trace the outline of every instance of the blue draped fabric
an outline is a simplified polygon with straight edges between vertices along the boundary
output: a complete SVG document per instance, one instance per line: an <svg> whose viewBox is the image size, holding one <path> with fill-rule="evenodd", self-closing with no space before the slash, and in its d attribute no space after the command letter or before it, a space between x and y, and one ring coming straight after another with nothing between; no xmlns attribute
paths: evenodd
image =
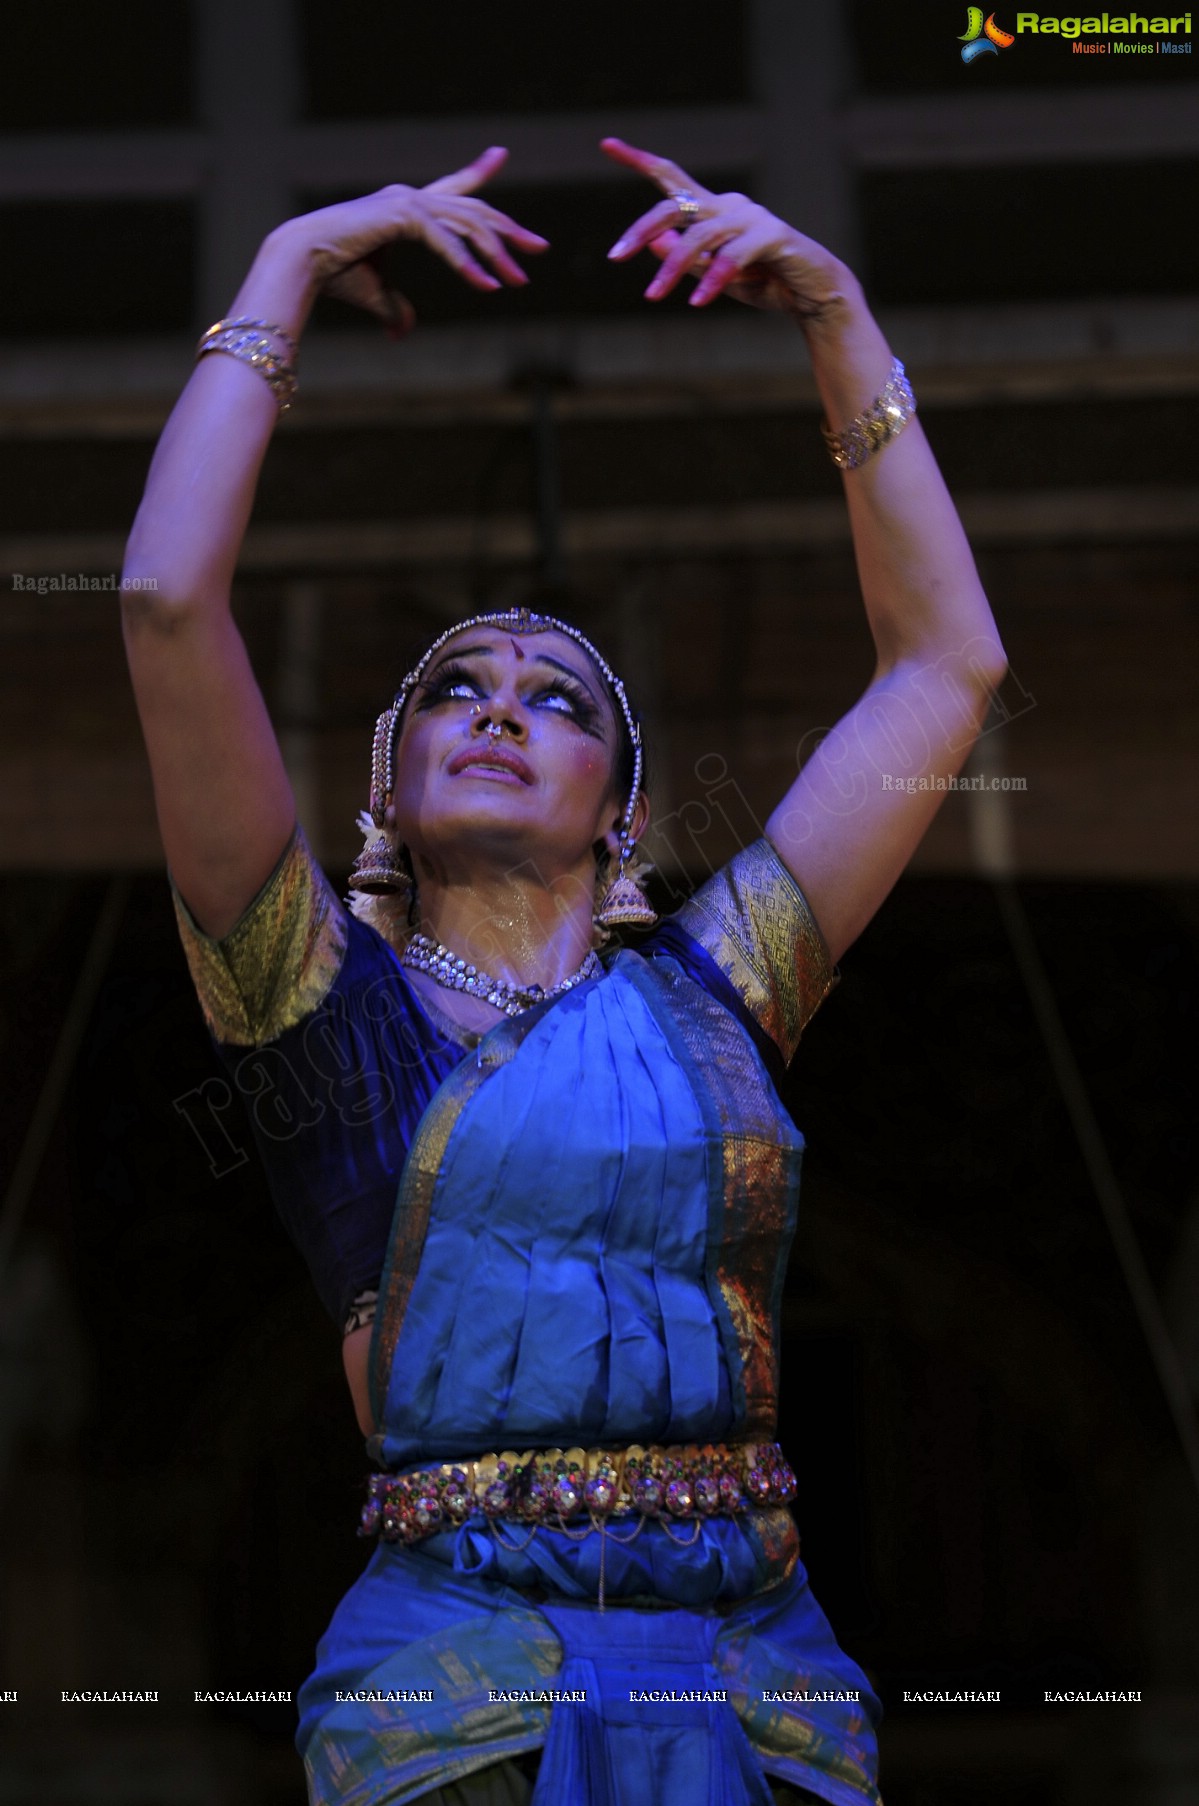
<svg viewBox="0 0 1199 1806"><path fill-rule="evenodd" d="M445 1460L509 1446L533 1447L568 1431L571 1444L675 1443L726 1438L735 1430L734 1379L706 1279L710 1176L720 1179L719 1158L685 1069L633 981L614 976L570 995L542 1013L514 1060L501 1067L464 1107L442 1162L434 1209L398 1344L383 1412L382 1465L394 1470L415 1459Z"/></svg>
<svg viewBox="0 0 1199 1806"><path fill-rule="evenodd" d="M694 1059L695 1018L726 1009L699 992L674 961L619 953L603 978L488 1034L429 1106L409 1154L374 1335L379 1427L371 1452L391 1472L503 1449L729 1441L766 1433L746 1370L746 1333L730 1309L729 1281L743 1263L762 1274L773 1301L791 1233L802 1139L778 1106L768 1074L746 1033L734 1026L737 1067L705 1070ZM384 1544L333 1620L301 1698L300 1734L314 1802L385 1806L483 1764L546 1742L535 1801L642 1806L692 1797L735 1805L768 1801L767 1770L844 1806L872 1799L872 1695L863 1674L840 1652L805 1582L791 1515L781 1508L689 1525L619 1524L604 1533L469 1520L412 1548ZM725 1144L734 1100L742 1136L752 1144L769 1116L771 1155L785 1181L785 1207L762 1219L730 1206ZM858 1696L783 1712L765 1693L795 1691L801 1663L809 1688ZM585 1704L498 1700L492 1694L585 1690ZM337 1694L431 1691L431 1702L338 1700Z"/></svg>
<svg viewBox="0 0 1199 1806"><path fill-rule="evenodd" d="M388 943L345 913L298 831L257 900L223 941L203 936L177 897L183 941L210 1028L245 1098L277 1204L334 1316L362 1286L380 1285L370 1358L374 1462L395 1474L502 1450L772 1441L777 1420L778 1322L783 1272L795 1225L802 1139L779 1102L776 1082L835 975L802 894L765 840L745 849L636 950L605 956L605 975L468 1043L423 1009ZM875 1806L875 1695L837 1643L807 1584L791 1513L779 1506L691 1524L616 1519L605 1531L470 1520L410 1547L383 1542L334 1614L298 1703L311 1806L397 1806L530 1751L542 1751L535 1806L766 1806L768 1775L840 1806Z"/></svg>

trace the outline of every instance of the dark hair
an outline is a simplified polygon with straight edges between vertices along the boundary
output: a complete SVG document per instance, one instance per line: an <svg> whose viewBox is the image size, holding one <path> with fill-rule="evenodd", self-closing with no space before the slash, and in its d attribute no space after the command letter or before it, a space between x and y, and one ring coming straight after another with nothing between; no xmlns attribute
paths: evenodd
<svg viewBox="0 0 1199 1806"><path fill-rule="evenodd" d="M636 755L623 710L603 677L602 672L598 672L610 701L617 728L618 746L615 767L616 783L623 799L627 800L631 792L636 766ZM641 788L648 790L649 761L643 719L627 681L621 680L632 717L641 737ZM589 635L598 652L607 660L605 649ZM563 617L558 617L568 625L576 625ZM609 668L614 669L608 659Z"/></svg>

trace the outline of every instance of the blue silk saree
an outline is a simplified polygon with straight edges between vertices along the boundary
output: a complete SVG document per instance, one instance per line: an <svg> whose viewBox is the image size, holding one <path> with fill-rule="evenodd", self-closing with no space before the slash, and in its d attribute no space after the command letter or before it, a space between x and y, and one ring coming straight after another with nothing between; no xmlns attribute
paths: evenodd
<svg viewBox="0 0 1199 1806"><path fill-rule="evenodd" d="M776 1421L778 1307L798 1195L802 1139L779 1102L773 1075L834 980L819 934L799 891L765 840L744 851L637 950L605 955L603 976L457 1046L431 1029L387 944L341 910L298 836L254 909L270 927L270 949L247 917L240 948L205 941L179 906L185 941L212 1029L223 1048L274 1048L283 1068L303 1075L297 1040L320 1022L321 1057L342 1088L336 1123L277 1140L272 1151L277 1202L339 1161L347 1122L358 1131L355 1172L394 1187L371 1344L372 1462L389 1475L503 1451L770 1442ZM771 1806L770 1776L841 1806L876 1802L874 1729L879 1707L862 1672L841 1652L807 1584L790 1510L770 1505L681 1525L658 1518L581 1530L474 1516L412 1544L381 1542L333 1617L301 1696L297 1737L314 1806L394 1806L527 1751L542 1750L534 1806L655 1806L676 1800ZM395 1023L407 1025L402 1074L396 1060Z"/></svg>

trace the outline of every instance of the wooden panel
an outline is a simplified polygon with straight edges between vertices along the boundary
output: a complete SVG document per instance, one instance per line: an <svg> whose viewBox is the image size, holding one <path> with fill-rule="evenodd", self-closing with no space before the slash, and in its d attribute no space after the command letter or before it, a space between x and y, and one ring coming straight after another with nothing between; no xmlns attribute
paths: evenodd
<svg viewBox="0 0 1199 1806"><path fill-rule="evenodd" d="M1199 720L1192 673L1199 667L1199 623L1194 612L1193 544L1008 548L987 552L985 571L1013 667L1002 701L1008 719L986 745L988 767L1028 785L1003 803L1019 872L1084 876L1199 877L1199 829L1193 803ZM869 676L870 648L844 550L754 558L681 557L638 568L645 647L629 678L648 694L659 820L684 816L665 836L685 866L724 858L790 782L816 731L833 724ZM140 867L159 859L148 784L111 595L17 595L6 600L0 680L0 862L9 869ZM426 582L420 573L327 580L311 723L280 723L315 774L313 826L332 865L344 870L357 846L353 820L364 799L370 724L406 666L413 644L465 609L466 572L448 567ZM269 698L278 687L284 585L263 579L243 582L241 614ZM958 872L973 869L971 796L951 795L915 861L918 870ZM626 561L596 558L589 567L589 593L614 598L629 581ZM611 610L591 605L575 612L599 635ZM608 644L622 644L609 619ZM721 784L724 808L711 802Z"/></svg>

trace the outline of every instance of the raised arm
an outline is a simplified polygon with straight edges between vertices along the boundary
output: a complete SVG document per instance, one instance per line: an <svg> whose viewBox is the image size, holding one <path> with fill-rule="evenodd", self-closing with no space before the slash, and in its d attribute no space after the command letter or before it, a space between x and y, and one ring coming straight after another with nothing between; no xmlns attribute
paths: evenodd
<svg viewBox="0 0 1199 1806"><path fill-rule="evenodd" d="M258 370L233 355L211 353L200 358L159 442L127 549L121 614L131 673L150 758L159 821L170 872L201 928L218 937L232 927L277 863L294 825L294 802L273 728L230 609L230 589L262 462L279 410L275 394ZM507 246L538 252L545 242L472 195L503 163L506 152L494 148L459 172L419 190L396 184L370 196L291 220L267 236L228 317L265 323L272 346L287 357L287 340L298 341L318 291L331 290L378 315L396 337L412 322L406 302L383 288L372 255L395 237L419 238L477 288L489 290L527 280Z"/></svg>
<svg viewBox="0 0 1199 1806"><path fill-rule="evenodd" d="M876 653L875 675L860 699L817 748L767 822L766 835L805 893L834 959L860 934L904 869L944 796L935 783L960 771L981 728L993 692L1006 670L1006 659L960 522L917 417L912 417L859 466L843 472L858 573ZM656 300L687 274L698 280L690 301L704 307L723 293L756 306L790 312L804 332L827 423L839 434L872 408L892 374L894 359L853 274L828 251L740 194L711 194L671 162L613 140L603 141L607 154L652 179L668 198L639 219L610 254L624 259L647 245L663 260L646 294Z"/></svg>

